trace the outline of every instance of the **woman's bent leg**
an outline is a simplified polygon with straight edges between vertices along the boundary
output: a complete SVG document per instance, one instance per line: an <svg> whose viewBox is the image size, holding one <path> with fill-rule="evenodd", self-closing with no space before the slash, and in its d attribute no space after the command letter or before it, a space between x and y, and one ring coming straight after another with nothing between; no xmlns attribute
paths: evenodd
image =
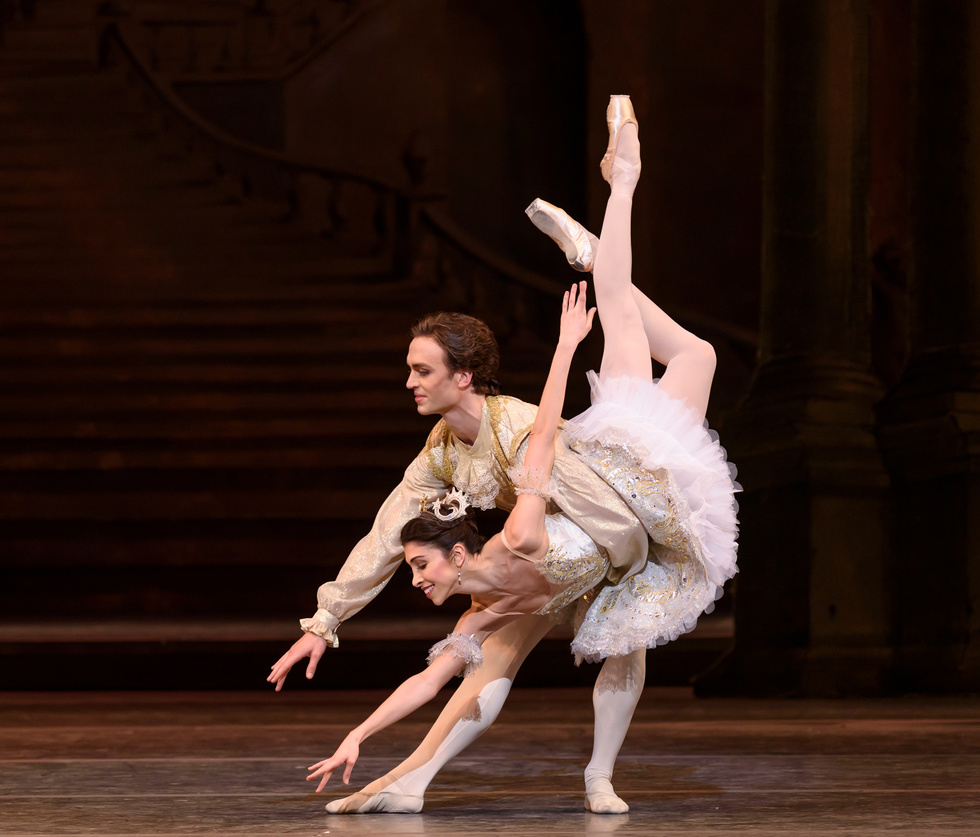
<svg viewBox="0 0 980 837"><path fill-rule="evenodd" d="M715 354L711 344L688 331L673 320L640 290L633 285L633 296L638 309L649 348L650 356L667 367L659 386L673 397L683 399L703 417L706 412L716 363Z"/></svg>
<svg viewBox="0 0 980 837"><path fill-rule="evenodd" d="M646 649L640 649L626 656L607 658L597 679L593 695L595 714L594 746L591 760L585 771L586 794L584 807L594 813L626 813L629 809L627 804L616 794L611 781L617 757L630 725L633 714L644 686Z"/></svg>
<svg viewBox="0 0 980 837"><path fill-rule="evenodd" d="M341 814L384 812L414 813L421 810L425 791L430 781L443 766L483 733L495 720L507 697L515 675L529 652L554 624L546 617L530 615L516 621L495 632L483 645L484 663L480 670L465 678L415 752L385 776L371 783L354 795L327 804L327 812Z"/></svg>

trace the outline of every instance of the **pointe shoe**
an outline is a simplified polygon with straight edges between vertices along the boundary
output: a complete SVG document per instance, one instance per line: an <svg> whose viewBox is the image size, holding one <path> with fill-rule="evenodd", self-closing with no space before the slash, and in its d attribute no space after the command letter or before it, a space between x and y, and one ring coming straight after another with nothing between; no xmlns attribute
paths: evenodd
<svg viewBox="0 0 980 837"><path fill-rule="evenodd" d="M609 780L598 780L592 782L586 787L584 810L597 814L619 814L628 813L629 807L627 803L617 796Z"/></svg>
<svg viewBox="0 0 980 837"><path fill-rule="evenodd" d="M609 141L607 150L600 163L600 168L603 178L611 184L612 170L618 145L620 133L623 126L631 123L636 126L638 132L638 125L629 95L612 95L607 107L606 118L609 131ZM634 165L620 161L617 167L626 168L635 168L637 178L639 173L639 163Z"/></svg>
<svg viewBox="0 0 980 837"><path fill-rule="evenodd" d="M591 272L599 242L598 238L592 234L560 208L540 199L535 199L525 212L535 226L555 241L563 251L569 264L575 269L581 272Z"/></svg>
<svg viewBox="0 0 980 837"><path fill-rule="evenodd" d="M339 799L334 800L326 805L326 811L331 814L404 813L417 813L421 811L424 803L424 797L416 795L402 794L381 791L373 794L361 792Z"/></svg>

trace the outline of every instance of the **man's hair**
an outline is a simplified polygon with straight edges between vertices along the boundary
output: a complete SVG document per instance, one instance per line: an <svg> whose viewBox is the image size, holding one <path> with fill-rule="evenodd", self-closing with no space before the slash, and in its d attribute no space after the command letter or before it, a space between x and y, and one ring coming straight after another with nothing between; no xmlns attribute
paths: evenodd
<svg viewBox="0 0 980 837"><path fill-rule="evenodd" d="M499 348L492 331L483 321L468 315L452 312L437 312L423 317L411 328L412 337L428 337L436 341L443 349L450 372L471 372L473 392L485 395L499 395L500 384L496 379L499 363Z"/></svg>

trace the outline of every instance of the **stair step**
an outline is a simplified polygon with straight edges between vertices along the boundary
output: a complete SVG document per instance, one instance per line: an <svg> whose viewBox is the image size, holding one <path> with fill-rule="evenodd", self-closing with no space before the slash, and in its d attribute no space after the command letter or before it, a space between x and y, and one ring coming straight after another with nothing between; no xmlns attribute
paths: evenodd
<svg viewBox="0 0 980 837"><path fill-rule="evenodd" d="M344 490L356 472L358 490L371 492L392 487L401 471L395 462L358 463L357 468L338 466L330 455L332 451L321 451L319 456L294 456L287 465L287 456L277 461L272 456L264 467L257 464L252 456L241 457L237 467L227 467L226 461L215 465L214 457L206 457L213 463L205 466L200 460L192 467L129 467L102 470L97 468L70 470L60 467L56 470L33 469L13 471L0 468L0 492L19 495L26 500L33 496L68 495L78 492L103 494L126 493L133 495L201 492L220 493L249 491L254 493L325 492Z"/></svg>
<svg viewBox="0 0 980 837"><path fill-rule="evenodd" d="M45 621L0 622L0 644L15 642L33 645L61 641L71 644L90 643L261 642L279 642L292 643L298 636L297 620L235 620L225 621L195 619L177 620L148 619L144 620L113 619L96 621L82 620L76 622L69 636L65 636L62 626ZM438 614L425 616L421 614L407 623L389 618L364 616L350 621L344 628L344 639L348 641L374 639L416 638L434 641L445 637L455 624L457 618L450 614ZM567 633L556 631L555 636Z"/></svg>
<svg viewBox="0 0 980 837"><path fill-rule="evenodd" d="M276 242L256 242L251 236L257 226L254 219L248 219L247 223L240 223L235 217L229 218L229 225L220 233L213 235L202 230L189 228L187 222L189 217L183 217L179 224L175 222L158 225L154 231L151 241L166 241L175 233L180 232L180 247L183 252L193 254L201 250L209 255L234 247L233 258L241 259L246 257L271 258L285 246L291 246L297 254L305 250L322 254L329 250L329 243L324 240L318 241L306 232L295 229L284 223ZM65 244L63 231L52 227L45 227L35 223L31 226L22 223L18 228L8 224L0 229L0 246L15 254L52 247L63 248ZM265 225L279 222L273 219L265 218Z"/></svg>
<svg viewBox="0 0 980 837"><path fill-rule="evenodd" d="M147 392L143 393L51 394L5 395L1 415L9 418L71 413L79 420L97 420L101 416L113 417L149 415L162 418L169 414L179 414L184 420L197 413L213 416L224 414L284 416L297 414L350 417L353 412L408 408L404 392L399 397L373 391L342 394L294 391L262 393L234 393L210 392L199 394Z"/></svg>
<svg viewBox="0 0 980 837"><path fill-rule="evenodd" d="M196 308L165 304L148 305L144 302L127 307L74 307L69 302L60 310L10 307L0 315L0 335L27 340L32 334L83 339L130 339L139 335L159 335L159 338L214 334L219 337L256 334L287 335L296 331L355 336L366 331L376 331L378 340L384 344L405 328L405 313L395 306L380 308L378 302L403 302L410 296L402 292L389 299L384 291L361 285L360 298L311 300L301 309L293 300L270 300L261 307L247 300L229 301L226 306L203 304Z"/></svg>
<svg viewBox="0 0 980 837"><path fill-rule="evenodd" d="M139 213L145 226L154 225L154 234L165 241L176 232L188 234L190 243L204 234L197 226L202 221L213 222L216 210L227 214L227 228L217 233L215 243L243 241L248 244L255 233L261 231L267 235L270 226L277 230L276 238L288 245L323 251L331 244L327 239L320 239L282 219L281 214L273 208L263 206L247 208L243 205L213 204L187 205L179 219L174 218L172 209L144 203L133 203L131 208ZM58 231L52 224L64 221L64 210L61 206L52 211L47 202L40 201L33 207L22 206L15 208L6 200L0 210L0 232L11 246L48 242ZM189 188L209 188L209 184L203 182L196 187L187 184ZM36 201L39 196L35 194L29 198ZM103 204L100 209L108 208Z"/></svg>
<svg viewBox="0 0 980 837"><path fill-rule="evenodd" d="M176 620L115 618L99 620L78 620L68 636L60 624L39 620L0 621L0 644L17 642L32 646L60 641L67 644L95 643L250 642L293 642L298 637L296 619L240 619L224 620L188 619ZM343 641L418 639L435 641L444 638L454 626L458 617L449 613L420 613L408 621L365 612L344 623L342 630ZM734 635L734 625L730 617L710 615L701 616L696 628L684 637L689 640L731 640ZM560 640L572 637L569 625L556 625L547 637Z"/></svg>
<svg viewBox="0 0 980 837"><path fill-rule="evenodd" d="M112 273L107 275L107 265L75 260L65 266L54 261L15 264L0 268L0 299L19 304L35 304L57 298L67 306L93 304L101 299L108 301L124 296L130 300L158 304L187 300L200 285L202 279L210 279L207 289L208 298L215 299L223 293L228 300L247 299L254 301L263 297L271 300L308 298L313 290L318 290L328 299L330 285L336 276L346 281L352 276L361 276L366 282L380 278L386 283L391 281L389 260L382 257L376 258L339 254L320 262L308 265L281 264L274 283L269 282L269 275L274 266L266 263L236 263L230 271L227 259L219 265L173 265L163 272L157 262L149 260L139 263L117 259L111 266ZM134 285L132 276L140 276L142 281ZM161 274L158 281L146 280L145 276L155 277Z"/></svg>
<svg viewBox="0 0 980 837"><path fill-rule="evenodd" d="M19 36L16 40L10 37L0 51L0 77L7 78L26 77L30 78L66 76L75 77L81 72L97 72L97 46L93 35L92 42L80 41L74 38L45 38L38 36L30 38Z"/></svg>
<svg viewBox="0 0 980 837"><path fill-rule="evenodd" d="M111 262L80 258L66 259L53 252L27 261L6 258L0 250L0 298L49 299L52 292L64 290L65 295L60 297L68 303L96 298L98 293L125 294L131 298L165 299L169 295L185 299L202 280L211 279L211 291L243 289L244 294L257 293L262 279L269 297L278 296L268 281L269 273L276 268L274 260L242 262L230 262L228 258L217 256L212 260L196 259L193 263L164 261L152 258L124 258L116 254ZM278 277L281 289L300 283L323 282L335 275L346 276L359 272L365 275L376 275L391 264L386 258L368 258L367 247L362 255L342 254L337 258L282 265ZM32 286L41 281L45 286L45 294L31 294Z"/></svg>
<svg viewBox="0 0 980 837"><path fill-rule="evenodd" d="M320 359L310 362L293 359L287 364L269 363L263 358L250 363L221 364L198 358L190 364L175 364L164 358L158 365L138 366L121 359L114 365L69 367L58 360L58 365L51 366L29 358L11 368L0 367L0 384L9 393L30 393L43 396L53 386L83 394L110 392L109 385L163 392L196 390L209 393L217 390L274 388L284 394L313 386L319 389L329 388L339 398L338 390L357 391L368 385L391 384L393 392L399 392L398 385L404 382L405 372L392 363L368 366L365 357L340 368L334 363L324 365ZM406 400L401 390L401 402Z"/></svg>
<svg viewBox="0 0 980 837"><path fill-rule="evenodd" d="M131 359L135 366L144 357L164 356L176 360L182 356L217 359L238 357L253 358L269 357L281 359L298 356L322 359L340 352L347 363L359 353L369 356L377 353L373 342L375 338L369 325L363 327L367 334L355 332L348 335L297 335L293 337L250 337L246 335L236 338L219 335L211 337L154 337L122 339L96 336L57 339L0 337L0 356L9 359L33 357L110 357L123 355ZM395 349L384 344L379 351L390 354ZM402 337L402 349L407 348L407 341Z"/></svg>
<svg viewBox="0 0 980 837"><path fill-rule="evenodd" d="M75 438L81 439L120 440L247 438L269 438L352 437L360 439L395 432L397 428L406 428L405 433L419 432L407 429L411 426L403 410L392 416L379 416L374 409L352 422L349 418L325 415L303 418L273 416L266 418L237 418L197 416L192 423L181 422L177 416L166 419L147 417L137 422L108 419L95 421L77 420L73 417L30 421L9 421L0 419L0 440L17 439L21 440Z"/></svg>
<svg viewBox="0 0 980 837"><path fill-rule="evenodd" d="M377 508L387 495L371 489L349 488L345 489L252 491L173 491L149 490L138 493L132 491L71 493L0 491L0 519L7 520L147 520L250 519L325 520L344 519L364 508Z"/></svg>
<svg viewBox="0 0 980 837"><path fill-rule="evenodd" d="M308 567L326 575L338 568L351 549L370 529L372 516L366 513L358 516L336 520L304 520L253 519L249 520L194 519L177 522L165 520L126 521L61 520L55 527L48 521L4 521L2 540L6 569L12 572L66 569L137 567L276 566Z"/></svg>
<svg viewBox="0 0 980 837"><path fill-rule="evenodd" d="M359 475L371 468L400 472L408 462L408 457L395 458L412 439L406 435L394 444L389 440L376 446L354 450L334 439L326 441L323 445L259 448L250 445L236 449L213 448L187 449L84 450L5 451L0 445L0 476L22 479L21 472L32 480L35 473L48 482L60 481L68 472L76 483L81 478L87 479L91 472L120 472L144 477L165 479L167 474L189 471L222 469L227 471L264 470L330 471L340 475L349 482L354 474Z"/></svg>
<svg viewBox="0 0 980 837"><path fill-rule="evenodd" d="M414 297L410 288L391 284L366 286L360 283L330 285L323 293L330 293L330 300L312 298L299 303L292 299L252 301L248 300L202 299L180 305L176 303L148 306L144 303L130 304L117 300L112 304L88 307L8 307L0 310L0 333L28 330L117 332L125 330L179 328L219 328L227 330L251 326L331 327L350 322L354 317L369 318L371 322L396 328L406 320L403 312L378 310L378 300L408 302Z"/></svg>
<svg viewBox="0 0 980 837"><path fill-rule="evenodd" d="M155 619L73 620L70 632L56 614L46 620L34 618L0 624L0 665L17 672L18 688L25 689L107 689L174 689L174 684L197 689L273 689L263 681L270 667L300 635L296 619L245 619L239 615L220 620L202 618L177 620ZM286 690L357 688L390 688L419 670L431 646L453 628L456 615L416 612L394 619L381 616L387 591L382 591L381 600L341 626L339 649L329 649L314 680L308 680L295 670L286 682ZM656 650L656 664L648 666L646 685L660 687L688 687L693 677L711 667L733 645L731 619L702 618L694 631ZM521 687L592 687L598 668L571 665L569 627L557 626L532 651L519 676Z"/></svg>
<svg viewBox="0 0 980 837"><path fill-rule="evenodd" d="M9 55L2 56L5 64L9 59L17 60L29 56L35 60L44 61L52 57L57 58L69 54L73 57L87 57L94 63L97 57L98 30L90 14L87 20L48 22L38 21L9 26L3 51L10 50Z"/></svg>

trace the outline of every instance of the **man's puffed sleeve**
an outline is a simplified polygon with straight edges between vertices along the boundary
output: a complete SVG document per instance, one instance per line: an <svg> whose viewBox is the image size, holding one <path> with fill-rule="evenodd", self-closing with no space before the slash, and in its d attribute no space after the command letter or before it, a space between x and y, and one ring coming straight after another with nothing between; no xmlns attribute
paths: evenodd
<svg viewBox="0 0 980 837"><path fill-rule="evenodd" d="M404 523L418 515L422 496L433 499L444 495L448 487L443 478L433 473L434 453L429 446L409 466L402 481L389 496L378 512L371 530L353 549L334 581L323 584L318 591L318 609L313 617L299 620L303 630L319 635L335 648L339 645L336 632L339 625L358 612L380 592L397 569L403 553L399 536Z"/></svg>

